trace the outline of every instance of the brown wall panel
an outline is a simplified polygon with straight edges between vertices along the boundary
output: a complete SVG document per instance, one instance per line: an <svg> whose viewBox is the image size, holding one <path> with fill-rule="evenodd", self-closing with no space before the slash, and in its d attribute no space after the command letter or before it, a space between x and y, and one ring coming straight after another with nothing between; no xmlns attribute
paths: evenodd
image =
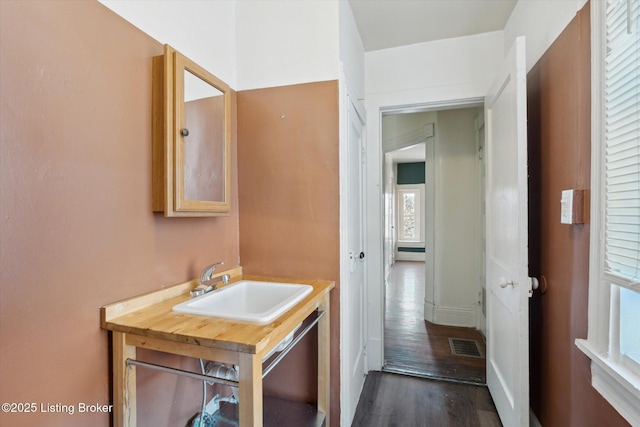
<svg viewBox="0 0 640 427"><path fill-rule="evenodd" d="M240 204L240 255L245 273L284 277L317 278L335 280L337 284L331 295L331 387L332 425L339 425L339 259L339 229L338 86L336 81L331 81L238 92L238 165ZM311 401L316 399L315 372L317 368L315 352L315 334L301 344L265 380L265 393Z"/></svg>
<svg viewBox="0 0 640 427"><path fill-rule="evenodd" d="M110 422L109 414L77 413L78 402L107 404L110 400L108 333L100 329L99 306L194 278L207 263L222 259L229 268L239 264L237 176L234 172L231 216L218 218L166 218L151 211L151 94L152 56L162 54L163 46L100 4L92 1L2 1L0 8L0 401L75 405L76 413L0 414L0 425L41 426L107 426ZM198 409L201 392L200 382L139 370L139 417L141 426L182 426ZM197 362L146 352L142 356L176 366L188 366L197 370Z"/></svg>
<svg viewBox="0 0 640 427"><path fill-rule="evenodd" d="M585 338L587 331L587 311L590 225L565 225L560 223L560 191L567 189L589 189L590 183L590 29L589 4L578 14L528 74L528 111L530 174L530 272L533 277L545 276L549 290L544 294L536 293L531 301L531 405L542 426L549 427L623 426L628 425L614 409L591 387L590 380L589 360L574 344L575 338Z"/></svg>

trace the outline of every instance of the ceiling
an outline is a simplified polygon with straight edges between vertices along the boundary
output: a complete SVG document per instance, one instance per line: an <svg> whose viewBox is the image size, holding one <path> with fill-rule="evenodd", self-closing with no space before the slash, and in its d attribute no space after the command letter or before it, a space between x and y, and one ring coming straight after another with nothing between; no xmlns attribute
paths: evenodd
<svg viewBox="0 0 640 427"><path fill-rule="evenodd" d="M349 0L355 19L366 52L441 39L459 37L488 32L503 30L513 8L518 0Z"/></svg>

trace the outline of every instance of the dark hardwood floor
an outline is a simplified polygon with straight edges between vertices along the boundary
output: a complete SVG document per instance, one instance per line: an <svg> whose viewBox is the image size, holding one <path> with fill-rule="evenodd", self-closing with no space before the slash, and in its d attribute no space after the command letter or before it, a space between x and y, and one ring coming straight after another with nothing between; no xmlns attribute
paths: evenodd
<svg viewBox="0 0 640 427"><path fill-rule="evenodd" d="M485 385L485 358L452 355L448 337L477 340L483 357L486 350L482 335L473 328L462 328L436 325L425 321L423 314L425 274L424 263L400 261L392 267L386 285L385 330L385 372L372 371L368 373L352 425L354 427L465 427L501 427L500 420L488 390Z"/></svg>
<svg viewBox="0 0 640 427"><path fill-rule="evenodd" d="M435 325L424 320L423 312L425 281L425 264L421 262L398 261L391 269L386 285L385 330L384 350L385 354L385 371L400 372L420 376L446 379L483 385L486 381L484 358L452 355L448 337L477 340L483 356L486 350L483 337L476 329Z"/></svg>
<svg viewBox="0 0 640 427"><path fill-rule="evenodd" d="M352 425L354 427L426 427L430 426L437 427L502 427L487 388L482 386L449 382L419 378L390 373L371 371L367 376Z"/></svg>

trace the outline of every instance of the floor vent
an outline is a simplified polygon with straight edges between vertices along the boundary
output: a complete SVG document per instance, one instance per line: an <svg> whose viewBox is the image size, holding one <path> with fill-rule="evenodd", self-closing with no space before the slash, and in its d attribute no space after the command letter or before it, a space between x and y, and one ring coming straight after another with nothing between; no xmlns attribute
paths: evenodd
<svg viewBox="0 0 640 427"><path fill-rule="evenodd" d="M449 337L449 342L452 354L458 356L463 356L481 358L485 358L476 340L453 338Z"/></svg>

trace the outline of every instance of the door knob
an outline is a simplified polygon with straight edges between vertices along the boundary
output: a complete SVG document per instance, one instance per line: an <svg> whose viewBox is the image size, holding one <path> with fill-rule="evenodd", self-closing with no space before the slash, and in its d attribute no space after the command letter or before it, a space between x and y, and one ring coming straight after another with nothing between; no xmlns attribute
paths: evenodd
<svg viewBox="0 0 640 427"><path fill-rule="evenodd" d="M531 287L534 291L535 290L539 288L539 283L538 279L534 277L530 277L531 283Z"/></svg>
<svg viewBox="0 0 640 427"><path fill-rule="evenodd" d="M542 274L539 279L535 277L531 277L529 278L531 282L530 290L530 294L532 294L533 290L537 290L539 289L542 294L546 293L548 287L546 277Z"/></svg>

